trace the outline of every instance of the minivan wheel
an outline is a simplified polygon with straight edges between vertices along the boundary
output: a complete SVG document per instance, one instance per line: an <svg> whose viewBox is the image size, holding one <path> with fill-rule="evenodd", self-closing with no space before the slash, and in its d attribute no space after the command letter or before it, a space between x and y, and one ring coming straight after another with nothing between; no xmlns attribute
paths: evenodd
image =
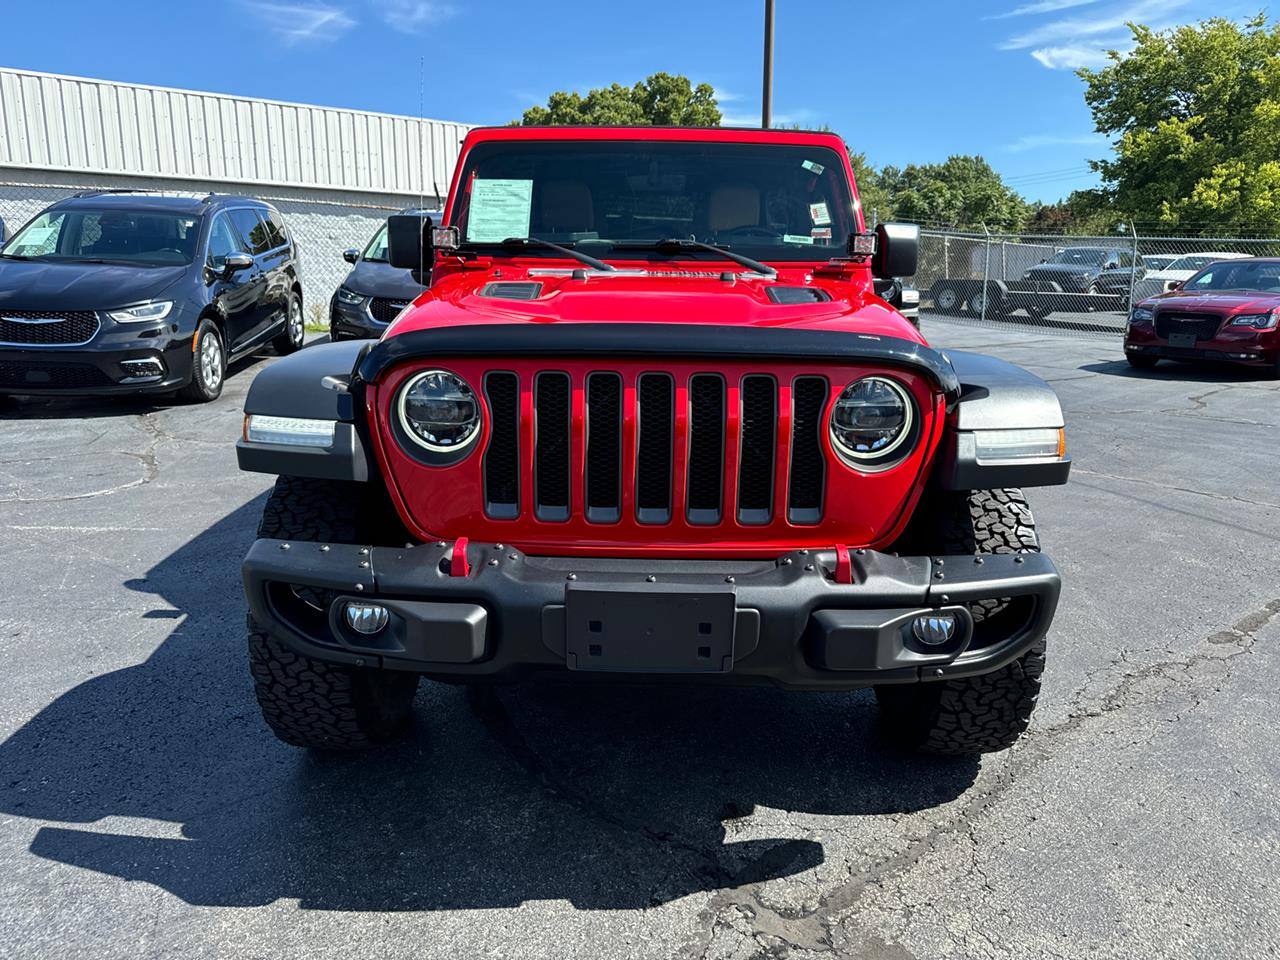
<svg viewBox="0 0 1280 960"><path fill-rule="evenodd" d="M305 322L302 301L297 292L292 292L290 296L287 312L284 332L273 340L273 346L278 354L285 355L295 352L303 346L305 335Z"/></svg>
<svg viewBox="0 0 1280 960"><path fill-rule="evenodd" d="M220 332L212 321L206 318L200 321L194 338L191 381L178 392L181 397L198 402L208 402L217 399L222 392L226 371L226 358Z"/></svg>

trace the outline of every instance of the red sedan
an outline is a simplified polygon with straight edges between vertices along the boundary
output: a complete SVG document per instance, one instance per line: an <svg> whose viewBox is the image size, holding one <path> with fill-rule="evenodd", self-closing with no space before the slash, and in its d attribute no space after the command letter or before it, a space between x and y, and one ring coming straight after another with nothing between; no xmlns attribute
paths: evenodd
<svg viewBox="0 0 1280 960"><path fill-rule="evenodd" d="M1214 262L1173 291L1143 300L1133 309L1126 329L1124 346L1128 363L1137 368L1152 368L1161 358L1191 360L1219 360L1264 367L1280 378L1280 258L1249 258Z"/></svg>

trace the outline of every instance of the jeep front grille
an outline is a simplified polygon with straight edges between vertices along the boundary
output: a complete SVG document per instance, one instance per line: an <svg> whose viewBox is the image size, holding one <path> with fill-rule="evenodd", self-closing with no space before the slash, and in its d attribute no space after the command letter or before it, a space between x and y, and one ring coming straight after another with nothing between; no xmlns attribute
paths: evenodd
<svg viewBox="0 0 1280 960"><path fill-rule="evenodd" d="M829 384L825 376L798 376L781 382L772 373L745 371L730 376L709 372L681 373L596 370L582 376L556 370L487 372L483 383L491 423L484 453L485 513L492 519L530 518L548 524L577 518L603 526L628 518L645 525L669 524L678 516L691 526L717 527L733 517L742 526L765 525L784 516L791 524L810 525L822 521L826 468L821 435ZM532 480L522 484L519 464L532 451ZM530 502L521 502L521 487L531 495Z"/></svg>
<svg viewBox="0 0 1280 960"><path fill-rule="evenodd" d="M0 308L0 345L21 346L78 346L86 344L97 334L100 324L97 314L92 311L35 311Z"/></svg>

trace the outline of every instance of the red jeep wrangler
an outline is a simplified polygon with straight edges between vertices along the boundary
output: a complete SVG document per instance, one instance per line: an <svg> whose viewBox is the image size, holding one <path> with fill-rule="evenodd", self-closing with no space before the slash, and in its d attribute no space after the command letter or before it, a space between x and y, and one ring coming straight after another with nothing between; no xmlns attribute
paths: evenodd
<svg viewBox="0 0 1280 960"><path fill-rule="evenodd" d="M314 346L273 364L255 379L247 399L240 467L279 475L244 567L252 676L265 719L283 741L318 748L355 748L386 740L406 726L419 676L454 682L509 681L540 674L575 680L676 678L830 691L874 686L888 734L904 745L935 752L970 753L1007 748L1025 728L1034 705L1060 584L1019 488L1067 481L1061 406L1046 383L1009 363L935 349L880 295L916 269L917 228L886 224L867 232L843 141L831 134L751 130L630 128L504 128L472 131L464 143L442 226L416 215L389 218L390 260L431 283L378 340Z"/></svg>

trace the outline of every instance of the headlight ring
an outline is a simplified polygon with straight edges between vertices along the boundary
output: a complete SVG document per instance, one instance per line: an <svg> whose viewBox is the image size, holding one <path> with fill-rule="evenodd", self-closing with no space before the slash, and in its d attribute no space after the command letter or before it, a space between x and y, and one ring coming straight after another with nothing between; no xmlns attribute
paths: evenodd
<svg viewBox="0 0 1280 960"><path fill-rule="evenodd" d="M395 400L395 420L398 431L408 443L411 452L433 463L452 463L464 457L480 436L482 421L480 402L474 390L464 378L445 370L433 369L416 374L402 385Z"/></svg>
<svg viewBox="0 0 1280 960"><path fill-rule="evenodd" d="M828 433L832 447L845 464L855 469L870 472L887 469L901 462L914 448L919 432L919 417L914 400L904 386L892 379L880 376L867 376L848 384L833 404L828 426Z"/></svg>

